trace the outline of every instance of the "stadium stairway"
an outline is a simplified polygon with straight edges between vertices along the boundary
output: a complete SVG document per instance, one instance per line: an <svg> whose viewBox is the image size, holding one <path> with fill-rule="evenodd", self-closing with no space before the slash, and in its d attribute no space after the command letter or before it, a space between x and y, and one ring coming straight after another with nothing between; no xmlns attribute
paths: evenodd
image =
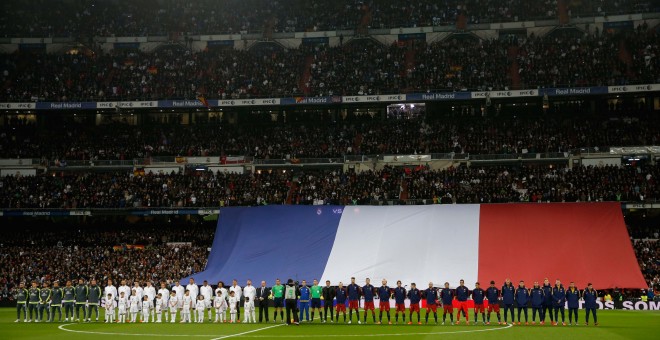
<svg viewBox="0 0 660 340"><path fill-rule="evenodd" d="M619 42L619 46L618 57L620 61L624 63L627 67L627 75L630 76L634 76L634 74L632 74L633 63L633 59L631 54L628 48L625 38L621 38Z"/></svg>
<svg viewBox="0 0 660 340"><path fill-rule="evenodd" d="M510 62L510 69L509 67L511 89L521 89L521 80L519 72L519 68L518 58L519 50L518 46L509 46L507 55Z"/></svg>
<svg viewBox="0 0 660 340"><path fill-rule="evenodd" d="M314 60L314 56L312 52L305 57L301 75L299 81L298 87L305 95L309 95L311 89L305 85L311 80L311 66Z"/></svg>
<svg viewBox="0 0 660 340"><path fill-rule="evenodd" d="M287 205L291 205L293 202L294 198L296 195L297 188L298 188L296 179L295 179L290 182L289 190L287 194L286 203Z"/></svg>
<svg viewBox="0 0 660 340"><path fill-rule="evenodd" d="M371 9L368 5L364 4L362 7L363 15L358 25L357 30L358 35L362 35L363 36L367 35L369 26L372 20L372 13Z"/></svg>

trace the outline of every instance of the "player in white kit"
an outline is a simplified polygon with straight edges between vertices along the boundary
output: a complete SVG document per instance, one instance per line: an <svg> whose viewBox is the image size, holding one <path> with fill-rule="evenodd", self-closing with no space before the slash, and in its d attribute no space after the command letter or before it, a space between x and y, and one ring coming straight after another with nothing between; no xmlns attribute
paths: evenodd
<svg viewBox="0 0 660 340"><path fill-rule="evenodd" d="M235 296L235 295L234 291L230 291L229 294L228 305L230 312L230 323L235 323L236 321L238 305L238 300Z"/></svg>
<svg viewBox="0 0 660 340"><path fill-rule="evenodd" d="M169 314L167 310L169 305L168 302L170 296L170 292L166 287L165 281L161 283L161 287L158 291L158 295L160 293L163 300L163 309L165 313L165 322L169 321L168 320L168 316Z"/></svg>
<svg viewBox="0 0 660 340"><path fill-rule="evenodd" d="M148 297L149 301L154 302L157 293L155 288L150 281L147 281L146 286L144 289L144 295ZM151 314L151 321L155 321L155 308L153 308Z"/></svg>
<svg viewBox="0 0 660 340"><path fill-rule="evenodd" d="M132 289L132 294L129 300L130 312L130 322L134 323L137 319L137 315L139 311L139 306L141 302L137 295L136 289Z"/></svg>
<svg viewBox="0 0 660 340"><path fill-rule="evenodd" d="M254 301L256 297L256 288L252 284L251 280L247 280L247 284L243 289L243 295L245 299L244 306L244 322L248 323L253 322L251 323L256 323L255 312L255 306Z"/></svg>
<svg viewBox="0 0 660 340"><path fill-rule="evenodd" d="M142 305L142 318L141 322L145 322L148 323L149 321L150 316L152 313L154 308L153 307L153 301L149 300L149 298L146 294L143 298Z"/></svg>
<svg viewBox="0 0 660 340"><path fill-rule="evenodd" d="M118 301L118 318L117 322L125 323L126 321L126 316L128 308L127 308L129 303L127 298L124 293L124 291L123 291L119 293Z"/></svg>
<svg viewBox="0 0 660 340"><path fill-rule="evenodd" d="M203 296L205 304L204 309L208 311L208 321L211 322L212 320L212 302L213 290L211 286L209 285L207 280L203 280L203 284L200 288L200 295Z"/></svg>
<svg viewBox="0 0 660 340"><path fill-rule="evenodd" d="M158 293L155 300L154 310L155 310L156 323L161 323L162 319L163 309L167 309L166 307L164 308L164 301L161 294L159 293Z"/></svg>
<svg viewBox="0 0 660 340"><path fill-rule="evenodd" d="M214 299L215 317L215 321L216 323L221 322L225 322L225 315L227 307L226 301L224 297L222 296L222 292L218 289L216 289L216 295Z"/></svg>
<svg viewBox="0 0 660 340"><path fill-rule="evenodd" d="M185 292L185 287L181 286L179 281L177 281L172 289L176 294L176 295L178 302L178 308L181 309L183 305L183 300Z"/></svg>
<svg viewBox="0 0 660 340"><path fill-rule="evenodd" d="M179 302L175 291L173 290L170 295L170 297L168 301L170 317L170 323L174 323L176 319L176 314L179 306Z"/></svg>
<svg viewBox="0 0 660 340"><path fill-rule="evenodd" d="M107 294L107 295L104 302L105 304L105 323L109 323L108 322L112 323L114 318L114 305L114 298L111 294Z"/></svg>
<svg viewBox="0 0 660 340"><path fill-rule="evenodd" d="M190 323L191 321L191 317L190 315L193 303L193 299L190 295L190 291L186 291L183 300L181 314L181 323L185 323L186 322Z"/></svg>
<svg viewBox="0 0 660 340"><path fill-rule="evenodd" d="M203 296L199 294L196 304L196 322L199 323L203 323L204 317L204 313L206 304Z"/></svg>

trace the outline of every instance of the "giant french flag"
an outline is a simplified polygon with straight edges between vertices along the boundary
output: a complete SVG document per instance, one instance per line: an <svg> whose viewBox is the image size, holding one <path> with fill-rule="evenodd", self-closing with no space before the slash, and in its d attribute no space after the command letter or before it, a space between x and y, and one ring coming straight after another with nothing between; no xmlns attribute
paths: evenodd
<svg viewBox="0 0 660 340"><path fill-rule="evenodd" d="M314 280L348 283L353 276L360 284L369 277L377 286L384 277L392 286L397 279L408 285L413 282L424 288L432 281L437 287L448 281L453 288L462 278L470 288L478 280L485 286L493 279L500 285L506 277L515 282L525 280L528 286L547 277L551 280L574 281L578 287L585 287L589 281L598 289L611 287L644 288L646 284L640 270L624 223L620 205L615 203L559 203L551 204L432 205L422 206L285 206L235 207L222 209L206 270L193 276L197 282L204 280L214 283L236 279L242 284L248 279L258 282L265 279L271 286L275 279Z"/></svg>

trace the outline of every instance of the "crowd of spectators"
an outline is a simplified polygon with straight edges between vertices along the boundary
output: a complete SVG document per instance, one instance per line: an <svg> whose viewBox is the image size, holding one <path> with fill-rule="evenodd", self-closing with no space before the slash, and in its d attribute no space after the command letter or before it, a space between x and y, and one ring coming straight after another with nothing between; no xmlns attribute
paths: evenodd
<svg viewBox="0 0 660 340"><path fill-rule="evenodd" d="M247 205L288 204L376 204L388 201L399 202L409 198L415 204L534 202L577 202L622 201L642 202L660 200L659 171L658 166L575 166L571 168L560 166L530 165L526 166L452 167L441 170L431 170L427 167L399 168L388 166L382 169L358 172L337 170L275 171L260 170L254 173L234 174L194 171L178 174L149 174L143 175L125 172L107 173L64 173L60 175L10 176L2 178L0 184L5 195L0 198L0 208L62 208L67 209L108 208L202 207Z"/></svg>
<svg viewBox="0 0 660 340"><path fill-rule="evenodd" d="M656 291L660 291L660 242L657 238L650 240L641 239L633 241L633 246L640 268L650 287L654 287Z"/></svg>
<svg viewBox="0 0 660 340"><path fill-rule="evenodd" d="M89 226L82 227L75 223L66 225L45 223L52 229L41 227L22 227L21 232L7 233L0 244L0 299L11 297L10 290L20 282L60 280L62 286L66 280L89 279L94 278L104 284L108 278L114 279L116 283L123 279L156 283L162 281L173 282L181 278L204 270L209 251L214 235L215 223L193 224L164 224L155 226L115 225L111 227ZM168 245L168 241L176 243Z"/></svg>
<svg viewBox="0 0 660 340"><path fill-rule="evenodd" d="M306 158L330 158L357 155L452 153L477 155L490 154L565 153L581 148L591 148L605 151L608 146L627 146L656 145L660 143L659 116L641 109L624 109L600 112L596 115L574 114L571 108L547 115L492 115L448 113L426 113L426 117L411 119L400 119L353 115L338 120L318 118L301 121L295 120L274 122L255 120L252 116L235 124L213 121L189 125L146 123L138 125L116 123L95 126L81 123L55 121L37 126L31 123L21 124L15 121L8 121L0 129L0 158L26 158L43 159L44 163L77 160L123 160L142 159L163 156L246 156L258 159L273 159L288 160Z"/></svg>
<svg viewBox="0 0 660 340"><path fill-rule="evenodd" d="M514 59L519 67L520 83L514 86L522 88L620 85L658 82L658 57L659 35L650 29L640 29L623 33L576 33L575 29L551 34L542 37L508 38L485 40L463 36L428 44L424 42L396 42L388 46L369 38L352 40L335 47L324 45L304 45L290 50L270 43L258 44L249 50L213 48L196 53L178 44L165 45L150 53L127 49L117 49L108 54L98 53L60 54L20 53L0 55L0 100L10 102L33 101L99 101L122 100L195 99L199 93L209 98L227 99L269 97L348 95L373 95L395 93L478 90L506 90L513 86L511 66ZM626 45L624 55L629 55L629 60L621 56L622 43ZM512 56L508 49L515 45L518 52Z"/></svg>
<svg viewBox="0 0 660 340"><path fill-rule="evenodd" d="M68 37L93 36L143 36L166 35L174 32L192 34L216 34L220 33L259 32L271 29L276 32L315 31L346 29L352 30L363 24L376 28L434 26L455 24L462 15L469 24L531 20L556 19L558 14L557 0L524 1L520 0L417 0L406 2L391 0L355 0L333 1L311 0L306 1L288 0L267 1L259 0L229 0L220 2L209 0L189 2L179 0L135 1L116 0L99 2L90 0L80 1L23 1L13 0L3 2L0 29L5 36ZM648 12L659 8L652 1L646 0L582 0L567 2L567 16L572 17L583 17Z"/></svg>

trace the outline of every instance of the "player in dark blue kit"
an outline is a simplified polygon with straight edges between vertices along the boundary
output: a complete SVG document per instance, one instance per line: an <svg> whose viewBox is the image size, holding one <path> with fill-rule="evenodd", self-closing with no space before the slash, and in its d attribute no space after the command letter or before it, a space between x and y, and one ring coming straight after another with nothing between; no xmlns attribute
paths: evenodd
<svg viewBox="0 0 660 340"><path fill-rule="evenodd" d="M357 316L358 323L361 323L359 317L359 308L360 288L355 282L355 277L351 277L351 283L347 287L348 299L349 319L348 323L351 324L352 322L352 313L354 309Z"/></svg>
<svg viewBox="0 0 660 340"><path fill-rule="evenodd" d="M336 304L336 310L335 321L338 322L339 312L343 312L344 322L346 322L346 307L345 302L346 304L347 294L345 286L344 288L342 282L339 282L338 287L337 287L335 292Z"/></svg>
<svg viewBox="0 0 660 340"><path fill-rule="evenodd" d="M556 280L555 286L553 287L552 292L553 303L554 315L555 320L554 325L558 325L558 314L561 312L562 325L566 326L565 319L565 315L564 308L566 300L566 293L565 288L561 284L560 280Z"/></svg>
<svg viewBox="0 0 660 340"><path fill-rule="evenodd" d="M593 315L594 323L597 327L598 324L596 312L598 308L598 292L594 289L592 284L588 282L588 286L583 293L584 305L586 312L586 325L589 326L589 319L590 311Z"/></svg>
<svg viewBox="0 0 660 340"><path fill-rule="evenodd" d="M542 316L543 304L545 300L545 296L543 290L539 285L538 281L535 281L533 287L530 292L532 307L532 324L536 324L536 315L538 311L540 321L542 320Z"/></svg>
<svg viewBox="0 0 660 340"><path fill-rule="evenodd" d="M507 316L507 311L510 311L511 317L512 322L515 322L514 306L515 294L515 288L512 284L509 278L507 278L503 287L501 291L502 296L502 300L504 307L504 321L505 325L508 321Z"/></svg>
<svg viewBox="0 0 660 340"><path fill-rule="evenodd" d="M517 304L518 310L518 325L521 325L521 321L520 317L521 315L521 311L524 311L525 323L528 324L528 304L530 297L529 292L525 286L524 281L521 280L515 292L515 299Z"/></svg>
<svg viewBox="0 0 660 340"><path fill-rule="evenodd" d="M383 312L385 311L388 319L388 324L392 324L390 314L390 298L392 297L393 293L389 286L387 286L387 280L383 278L382 282L382 286L378 288L377 296L379 300L379 319L378 324L382 323Z"/></svg>
<svg viewBox="0 0 660 340"><path fill-rule="evenodd" d="M568 312L569 325L572 325L572 320L575 319L575 325L578 325L578 317L579 301L581 297L580 291L576 288L574 282L570 282L569 287L566 292L566 297L568 308L569 314ZM572 317L574 314L574 318Z"/></svg>
<svg viewBox="0 0 660 340"><path fill-rule="evenodd" d="M411 288L408 292L408 297L410 301L410 312L408 325L412 324L413 317L413 313L417 313L418 324L422 325L421 324L420 305L421 297L421 293L416 287L416 283L411 283Z"/></svg>
<svg viewBox="0 0 660 340"><path fill-rule="evenodd" d="M456 297L458 305L457 324L460 324L461 312L465 317L466 325L469 325L469 315L467 305L467 301L469 297L470 293L469 289L464 285L464 281L462 278L459 285L456 289Z"/></svg>
<svg viewBox="0 0 660 340"><path fill-rule="evenodd" d="M498 325L501 324L501 319L499 301L501 297L500 291L495 285L495 281L490 281L490 287L486 291L486 296L489 304L488 307L487 325L491 324L490 323L490 316L491 312L497 312Z"/></svg>
<svg viewBox="0 0 660 340"><path fill-rule="evenodd" d="M435 323L436 325L438 321L437 312L437 306L438 296L437 289L433 287L433 283L429 282L428 288L423 292L423 296L425 297L427 306L426 309L425 321L427 325L430 312L433 311L434 315Z"/></svg>
<svg viewBox="0 0 660 340"><path fill-rule="evenodd" d="M373 321L376 324L376 319L374 301L374 294L376 290L374 286L370 284L370 279L367 277L365 286L362 287L362 295L364 298L364 322L366 325L368 311L371 310ZM359 321L359 313L358 315L358 323Z"/></svg>
<svg viewBox="0 0 660 340"><path fill-rule="evenodd" d="M478 313L480 312L482 316L482 321L485 326L486 322L486 319L484 305L485 291L480 287L480 283L476 281L475 286L472 292L472 298L474 302L474 324L476 325L478 322Z"/></svg>
<svg viewBox="0 0 660 340"><path fill-rule="evenodd" d="M395 306L396 307L395 312L395 322L398 323L399 314L401 314L403 323L405 324L405 300L407 296L407 291L402 285L402 283L399 279L397 282L397 286L394 290Z"/></svg>
<svg viewBox="0 0 660 340"><path fill-rule="evenodd" d="M440 297L443 307L443 320L442 325L446 324L445 323L447 315L449 312L451 325L454 325L453 318L453 301L454 293L449 287L449 283L445 281L444 287L440 293Z"/></svg>
<svg viewBox="0 0 660 340"><path fill-rule="evenodd" d="M541 325L545 324L546 315L549 315L550 320L552 325L554 323L552 293L552 287L550 283L548 278L544 278L544 283L542 287L544 294L544 299L542 313L540 318L541 320Z"/></svg>

